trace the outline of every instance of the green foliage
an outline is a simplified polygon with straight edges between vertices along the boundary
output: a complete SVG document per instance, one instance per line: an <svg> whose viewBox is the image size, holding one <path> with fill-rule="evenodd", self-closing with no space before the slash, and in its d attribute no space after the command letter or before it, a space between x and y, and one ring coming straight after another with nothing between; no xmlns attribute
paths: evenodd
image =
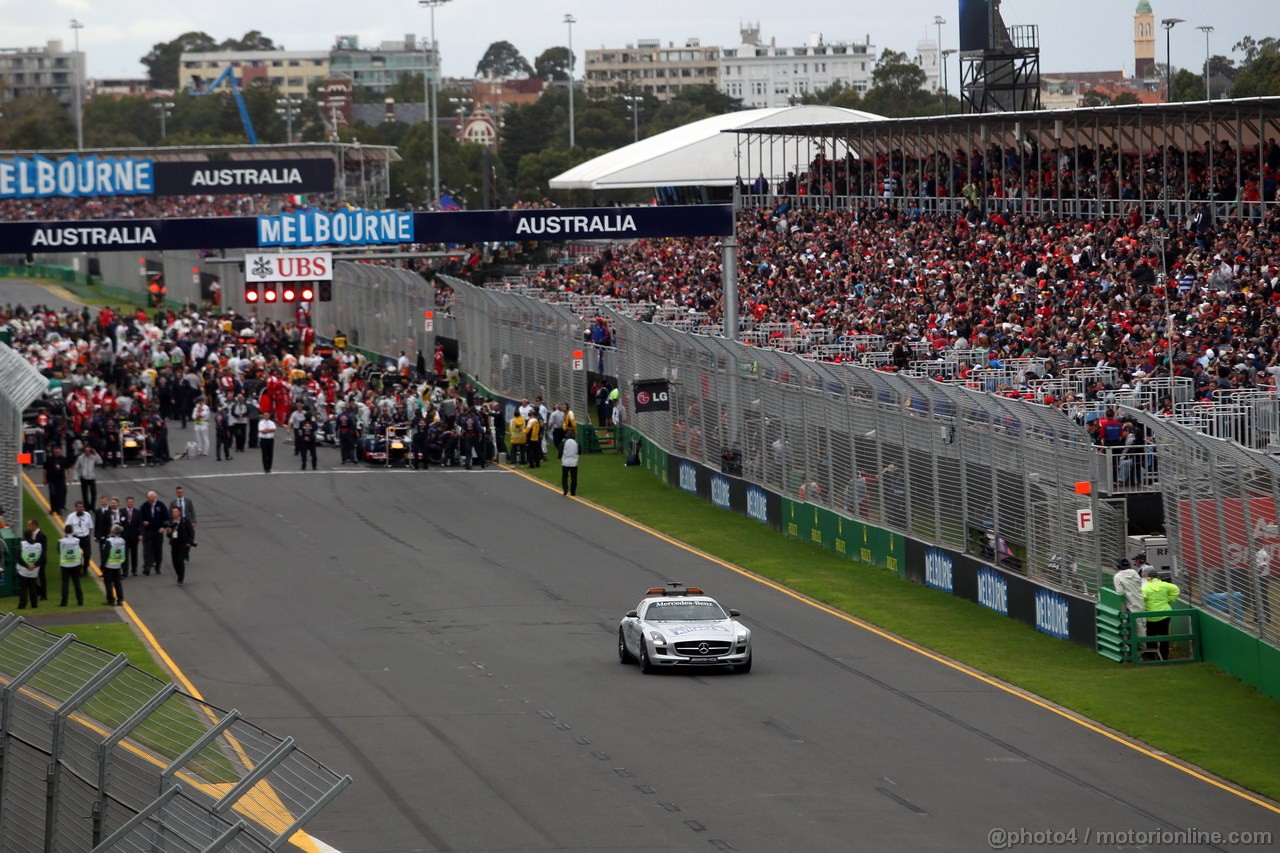
<svg viewBox="0 0 1280 853"><path fill-rule="evenodd" d="M728 95L720 91L713 85L707 84L698 86L687 86L681 89L669 103L701 108L709 115L722 115L742 109L742 100Z"/></svg>
<svg viewBox="0 0 1280 853"><path fill-rule="evenodd" d="M872 87L862 99L861 109L888 117L902 117L935 115L943 112L943 105L938 95L924 90L923 86L927 78L923 69L911 62L905 53L886 49L881 55L872 73Z"/></svg>
<svg viewBox="0 0 1280 853"><path fill-rule="evenodd" d="M1105 106L1110 104L1110 99L1103 93L1096 90L1091 90L1084 93L1080 100L1082 107L1092 107Z"/></svg>
<svg viewBox="0 0 1280 853"><path fill-rule="evenodd" d="M85 143L90 148L151 146L160 143L160 129L159 104L164 103L163 98L153 102L142 96L127 96L117 99L102 97L93 98L86 103L83 114Z"/></svg>
<svg viewBox="0 0 1280 853"><path fill-rule="evenodd" d="M798 98L793 99L795 103L803 105L816 105L833 106L852 109L862 109L862 96L854 89L841 81L837 81L827 87L806 93Z"/></svg>
<svg viewBox="0 0 1280 853"><path fill-rule="evenodd" d="M545 50L535 59L534 68L534 75L550 83L564 82L570 79L569 69L572 58L568 47L554 46Z"/></svg>
<svg viewBox="0 0 1280 853"><path fill-rule="evenodd" d="M1137 95L1131 92L1121 92L1111 100L1111 104L1117 106L1138 104L1139 102Z"/></svg>
<svg viewBox="0 0 1280 853"><path fill-rule="evenodd" d="M530 77L534 75L533 68L514 45L505 40L492 43L476 67L476 77L499 79L517 77Z"/></svg>
<svg viewBox="0 0 1280 853"><path fill-rule="evenodd" d="M1204 99L1204 84L1202 76L1193 73L1186 69L1178 69L1173 76L1170 101L1178 102L1197 101Z"/></svg>
<svg viewBox="0 0 1280 853"><path fill-rule="evenodd" d="M3 115L0 119L0 148L11 149L50 149L74 147L76 136L73 121L68 111L57 100L55 96L50 94L37 98L24 98L4 102Z"/></svg>
<svg viewBox="0 0 1280 853"><path fill-rule="evenodd" d="M1271 39L1265 39L1273 45L1258 55L1253 61L1246 64L1238 73L1231 91L1231 96L1239 98L1280 95L1280 53Z"/></svg>
<svg viewBox="0 0 1280 853"><path fill-rule="evenodd" d="M160 89L177 89L179 81L179 69L180 55L184 52L205 52L217 50L220 45L206 33L198 31L192 31L183 34L170 41L155 44L147 55L141 57L140 61L147 69L151 86Z"/></svg>
<svg viewBox="0 0 1280 853"><path fill-rule="evenodd" d="M518 164L517 179L510 191L516 199L537 199L548 195L548 183L550 179L563 172L604 152L597 150L588 150L579 146L571 150L548 148L524 156Z"/></svg>

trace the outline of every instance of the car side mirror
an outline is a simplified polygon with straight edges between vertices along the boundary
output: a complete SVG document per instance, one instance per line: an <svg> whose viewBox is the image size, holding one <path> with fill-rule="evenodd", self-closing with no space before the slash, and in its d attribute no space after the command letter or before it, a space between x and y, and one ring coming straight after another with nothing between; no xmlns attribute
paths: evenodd
<svg viewBox="0 0 1280 853"><path fill-rule="evenodd" d="M625 615L629 618L637 618L638 614L636 610L631 610Z"/></svg>
<svg viewBox="0 0 1280 853"><path fill-rule="evenodd" d="M737 617L741 615L740 611L736 609L730 609L728 614L732 617Z"/></svg>

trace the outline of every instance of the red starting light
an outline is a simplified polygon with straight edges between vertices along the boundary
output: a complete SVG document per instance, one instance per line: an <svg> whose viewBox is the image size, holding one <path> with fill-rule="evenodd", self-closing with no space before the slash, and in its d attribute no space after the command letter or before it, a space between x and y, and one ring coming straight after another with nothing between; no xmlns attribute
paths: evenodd
<svg viewBox="0 0 1280 853"><path fill-rule="evenodd" d="M260 298L260 293L257 284L246 284L244 296L246 304L255 304L259 302Z"/></svg>
<svg viewBox="0 0 1280 853"><path fill-rule="evenodd" d="M303 285L300 290L300 300L308 302L313 301L315 294L314 289L309 285Z"/></svg>
<svg viewBox="0 0 1280 853"><path fill-rule="evenodd" d="M273 287L269 287L264 290L263 296L264 302L273 303L277 301L278 295L276 289Z"/></svg>
<svg viewBox="0 0 1280 853"><path fill-rule="evenodd" d="M284 285L281 296L283 302L290 303L295 302L297 298L297 292L293 285Z"/></svg>

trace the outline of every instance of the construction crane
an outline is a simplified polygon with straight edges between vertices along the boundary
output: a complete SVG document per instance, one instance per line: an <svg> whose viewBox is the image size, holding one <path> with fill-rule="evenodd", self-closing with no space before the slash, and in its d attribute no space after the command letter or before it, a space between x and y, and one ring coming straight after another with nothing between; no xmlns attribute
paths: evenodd
<svg viewBox="0 0 1280 853"><path fill-rule="evenodd" d="M249 144L258 145L258 139L239 85L234 73L234 66L227 66L211 83L205 84L198 78L194 79L191 91L192 95L201 96L214 93L224 81L228 84L238 110Z"/></svg>

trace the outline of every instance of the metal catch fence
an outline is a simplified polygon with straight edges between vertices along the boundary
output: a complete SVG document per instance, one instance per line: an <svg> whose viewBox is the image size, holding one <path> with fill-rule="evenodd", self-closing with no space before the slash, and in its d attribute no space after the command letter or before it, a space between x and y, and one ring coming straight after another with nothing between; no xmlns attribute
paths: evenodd
<svg viewBox="0 0 1280 853"><path fill-rule="evenodd" d="M8 523L16 530L22 531L23 515L21 468L18 462L18 454L22 450L23 436L22 414L25 408L44 394L48 388L48 380L32 365L6 344L0 343L0 505L3 509Z"/></svg>
<svg viewBox="0 0 1280 853"><path fill-rule="evenodd" d="M351 782L297 748L292 739L278 737L230 712L223 711L129 665L126 658L31 626L20 617L9 613L0 625L0 849L22 853L101 850L172 851L238 850L243 851L307 850L295 833Z"/></svg>
<svg viewBox="0 0 1280 853"><path fill-rule="evenodd" d="M1133 409L1125 410L1150 428L1158 449L1159 477L1175 575L1184 597L1270 642L1280 642L1280 528L1276 509L1280 506L1280 459L1250 449L1233 439L1197 432L1192 425Z"/></svg>
<svg viewBox="0 0 1280 853"><path fill-rule="evenodd" d="M596 305L592 312L605 314L618 348L603 373L619 377L624 412L634 412L629 383L637 379L664 378L670 381L671 410L627 418L665 450L726 471L740 468L745 479L925 541L963 550L1071 591L1096 594L1103 558L1124 552L1124 511L1075 493L1075 483L1090 479L1097 455L1084 430L1059 410L951 384L879 371L862 366L807 360L795 354L738 343L639 320ZM569 369L570 352L582 348L584 317L564 305L551 304L522 293L478 288L459 282L455 285L463 363L485 384L513 397L538 393L582 407L585 377ZM1094 535L1076 532L1079 509L1091 509L1097 520Z"/></svg>

